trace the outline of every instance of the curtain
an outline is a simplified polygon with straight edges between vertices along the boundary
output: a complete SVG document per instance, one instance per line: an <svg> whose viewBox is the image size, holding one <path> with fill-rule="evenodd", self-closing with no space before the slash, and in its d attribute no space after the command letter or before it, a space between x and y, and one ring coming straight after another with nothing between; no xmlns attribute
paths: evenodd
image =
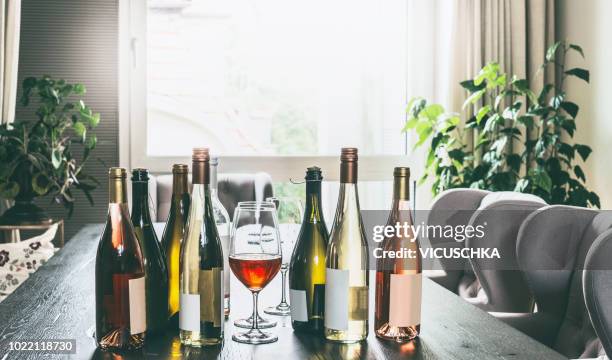
<svg viewBox="0 0 612 360"><path fill-rule="evenodd" d="M0 7L0 116L1 114L0 123L10 123L14 121L17 95L17 83L18 61L21 9L21 0L14 0L6 1L2 0ZM7 200L0 202L0 213L11 205ZM18 232L11 235L13 239L18 239Z"/></svg>

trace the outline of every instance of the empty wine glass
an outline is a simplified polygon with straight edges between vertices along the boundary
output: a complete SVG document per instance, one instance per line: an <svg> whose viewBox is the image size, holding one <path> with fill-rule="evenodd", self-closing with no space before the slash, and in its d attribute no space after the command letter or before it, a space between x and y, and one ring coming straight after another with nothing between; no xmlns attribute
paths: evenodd
<svg viewBox="0 0 612 360"><path fill-rule="evenodd" d="M282 287L281 300L278 305L265 308L264 312L268 314L285 316L290 314L290 304L287 303L286 298L287 272L295 244L299 231L303 215L303 208L301 200L296 198L281 198L269 197L265 201L274 203L277 209L278 217L282 223L281 234L282 260L281 272L282 278Z"/></svg>
<svg viewBox="0 0 612 360"><path fill-rule="evenodd" d="M260 320L257 309L258 294L276 275L280 269L282 260L280 238L276 209L273 203L266 202L240 202L237 207L234 214L234 219L229 249L229 263L233 274L253 293L253 308L251 322L247 319L238 321L234 324L239 327L247 327L251 330L234 334L232 338L237 342L251 344L262 344L277 341L277 337L269 333L261 331Z"/></svg>

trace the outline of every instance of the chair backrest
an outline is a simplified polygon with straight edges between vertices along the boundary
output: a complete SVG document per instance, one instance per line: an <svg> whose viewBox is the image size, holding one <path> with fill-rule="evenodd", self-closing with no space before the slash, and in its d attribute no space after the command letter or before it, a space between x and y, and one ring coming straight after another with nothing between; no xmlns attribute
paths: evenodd
<svg viewBox="0 0 612 360"><path fill-rule="evenodd" d="M490 224L486 227L485 236L479 239L469 238L464 242L458 242L452 237L448 238L441 234L435 234L429 239L432 247L437 248L489 247L497 248L510 267L517 260L515 251L518 231L523 220L535 210L547 205L542 199L533 195L514 192L492 192L474 189L453 189L442 193L434 201L427 221L428 225L467 225ZM461 258L439 259L445 274L441 277L436 277L432 279L471 303L488 311L507 312L517 312L532 311L533 299L519 271L493 270L494 266L487 266L485 259L467 261Z"/></svg>
<svg viewBox="0 0 612 360"><path fill-rule="evenodd" d="M485 225L484 237L468 237L465 246L469 248L494 248L498 250L503 261L501 266L497 259L479 258L471 258L470 262L480 287L481 294L475 294L478 306L486 311L505 312L529 312L533 310L534 299L518 266L516 259L516 250L517 238L520 226L527 217L536 210L546 206L546 202L538 196L515 192L496 192L488 195L482 200L479 207L470 220L470 225L474 226Z"/></svg>
<svg viewBox="0 0 612 360"><path fill-rule="evenodd" d="M612 230L607 230L595 240L587 254L585 262L585 270L583 276L583 290L587 309L594 329L601 342L604 349L609 358L612 357Z"/></svg>
<svg viewBox="0 0 612 360"><path fill-rule="evenodd" d="M218 176L218 191L219 199L228 212L231 220L233 217L234 210L238 202L245 201L262 201L268 197L273 196L273 189L271 177L266 173L261 172L252 174L226 173L220 173ZM161 222L166 221L169 213L172 191L172 175L160 175L156 177L156 192L157 196L155 200L156 214L156 221ZM191 188L191 176L189 176L189 185ZM152 194L154 189L151 189Z"/></svg>
<svg viewBox="0 0 612 360"><path fill-rule="evenodd" d="M465 189L461 188L444 191L435 198L432 204L427 220L427 225L454 226L468 224L471 217L478 208L483 198L489 194L489 191L474 189ZM473 280L471 276L467 275L463 269L468 265L466 260L461 258L444 258L439 259L441 267L444 272L443 276L432 277L432 279L449 290L453 292L457 293L461 282L467 277ZM429 240L433 248L462 248L464 244L456 241L454 237L448 237L443 233L435 233L430 235Z"/></svg>
<svg viewBox="0 0 612 360"><path fill-rule="evenodd" d="M524 272L527 283L534 295L538 311L553 319L558 326L551 330L552 334L542 334L539 338L550 339L548 345L570 358L599 356L601 346L591 324L585 304L582 287L582 276L587 252L596 238L612 226L612 215L593 210L571 206L555 205L543 208L535 212L526 219L519 232L517 251L519 266Z"/></svg>

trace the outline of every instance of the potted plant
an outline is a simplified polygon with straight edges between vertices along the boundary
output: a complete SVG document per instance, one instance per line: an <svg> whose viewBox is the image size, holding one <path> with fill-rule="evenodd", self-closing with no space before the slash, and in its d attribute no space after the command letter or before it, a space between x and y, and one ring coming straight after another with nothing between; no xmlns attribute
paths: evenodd
<svg viewBox="0 0 612 360"><path fill-rule="evenodd" d="M586 187L586 178L580 164L586 161L592 150L589 146L573 142L579 106L568 98L563 88L565 79L571 76L589 82L589 71L582 68L566 69L566 55L571 52L584 56L581 46L562 41L554 44L547 51L541 70L554 69L560 76L556 84L548 83L537 94L530 88L528 80L504 74L497 63L487 63L475 78L462 82L461 86L470 94L463 107L474 106L474 115L463 124L458 114L447 114L440 104L429 104L422 98L414 99L409 106L409 118L403 131L414 131L418 138L415 148L426 144L429 148L423 180L433 177L432 191L434 195L446 189L462 187L484 189L494 191L516 191L538 195L550 204L561 204L600 207L600 201L598 195ZM475 139L473 147L467 139L471 137Z"/></svg>
<svg viewBox="0 0 612 360"><path fill-rule="evenodd" d="M77 98L85 94L86 90L82 84L70 84L63 80L55 80L48 76L38 78L30 77L23 80L21 103L24 107L32 103L36 105L35 119L30 121L18 120L11 124L0 124L0 198L14 200L14 205L0 216L0 224L14 225L50 222L46 213L33 202L36 198L51 195L54 201L64 205L72 215L74 203L73 188L81 190L92 205L93 201L90 192L97 187L98 181L84 172L83 167L96 145L97 139L92 131L100 122L100 115L94 112L81 100ZM78 158L74 155L76 151L82 154Z"/></svg>

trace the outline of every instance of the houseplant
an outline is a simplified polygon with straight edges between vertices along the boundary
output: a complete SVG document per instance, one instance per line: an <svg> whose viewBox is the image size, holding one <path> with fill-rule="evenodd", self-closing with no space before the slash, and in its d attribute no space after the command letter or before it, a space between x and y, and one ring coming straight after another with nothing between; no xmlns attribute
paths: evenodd
<svg viewBox="0 0 612 360"><path fill-rule="evenodd" d="M100 115L92 111L80 98L87 91L82 84L70 84L63 80L55 80L48 76L37 78L32 77L24 79L22 87L21 105L26 107L31 104L36 107L34 119L27 121L17 119L13 124L0 124L0 198L14 200L14 205L0 217L0 224L22 224L48 222L49 218L43 210L33 202L36 198L48 195L52 196L54 201L66 207L71 215L74 204L73 189L81 190L92 204L93 202L90 192L96 188L98 181L84 172L83 167L96 145L97 139L92 131L100 122ZM78 151L81 156L74 155Z"/></svg>
<svg viewBox="0 0 612 360"><path fill-rule="evenodd" d="M516 191L536 194L551 204L565 204L579 206L600 206L599 196L585 187L586 179L579 160L586 161L591 151L591 147L573 142L579 106L568 99L563 89L565 78L572 76L589 82L589 71L581 68L565 69L566 57L571 51L584 56L581 46L562 41L554 44L547 51L541 70L554 69L558 79L557 84L547 83L537 95L530 87L527 80L503 73L497 63L490 63L483 67L476 77L460 84L469 94L463 108L473 107L473 115L463 123L458 114L449 114L438 104L427 104L426 100L421 98L414 99L409 106L409 117L404 130L415 132L418 139L415 147L429 145L423 180L433 176L432 191L434 195L445 189L461 187L479 188L495 191Z"/></svg>

